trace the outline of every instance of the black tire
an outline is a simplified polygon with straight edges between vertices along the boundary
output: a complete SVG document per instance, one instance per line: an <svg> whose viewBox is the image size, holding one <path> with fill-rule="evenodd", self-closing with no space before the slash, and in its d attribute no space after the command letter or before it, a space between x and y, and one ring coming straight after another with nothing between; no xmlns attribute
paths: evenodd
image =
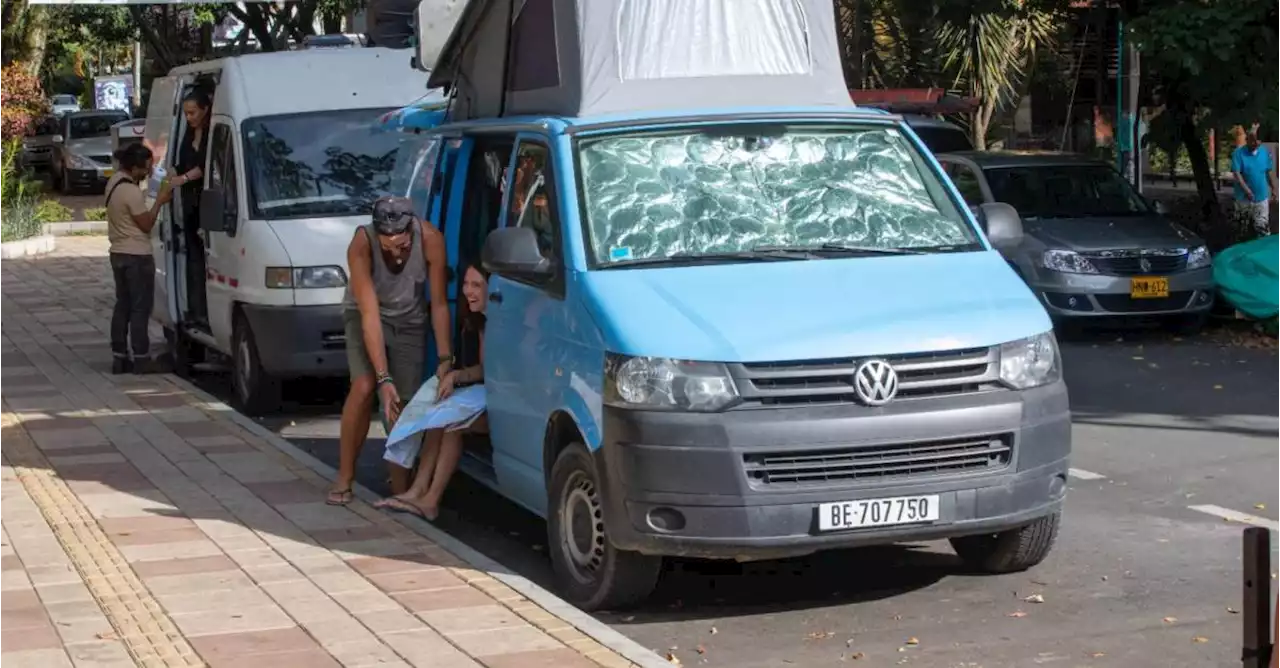
<svg viewBox="0 0 1280 668"><path fill-rule="evenodd" d="M1022 527L995 534L968 536L950 539L956 553L970 568L985 573L998 574L1024 571L1041 563L1050 552L1056 539L1060 522L1060 513L1054 513Z"/></svg>
<svg viewBox="0 0 1280 668"><path fill-rule="evenodd" d="M254 417L278 411L280 407L280 383L262 367L255 340L248 322L242 317L236 317L233 328L232 361L232 405L241 413Z"/></svg>
<svg viewBox="0 0 1280 668"><path fill-rule="evenodd" d="M60 194L70 194L70 189L66 180L65 169L58 169L53 175L54 189Z"/></svg>
<svg viewBox="0 0 1280 668"><path fill-rule="evenodd" d="M189 379L192 374L192 344L184 334L171 328L165 327L163 331L167 347L167 353L172 373L184 379Z"/></svg>
<svg viewBox="0 0 1280 668"><path fill-rule="evenodd" d="M548 545L560 592L573 604L587 611L621 609L644 601L656 586L663 559L617 549L609 542L594 458L582 443L573 443L563 450L554 462L549 490ZM574 525L579 531L590 530L591 534L572 548ZM588 526L582 527L575 519L586 522Z"/></svg>

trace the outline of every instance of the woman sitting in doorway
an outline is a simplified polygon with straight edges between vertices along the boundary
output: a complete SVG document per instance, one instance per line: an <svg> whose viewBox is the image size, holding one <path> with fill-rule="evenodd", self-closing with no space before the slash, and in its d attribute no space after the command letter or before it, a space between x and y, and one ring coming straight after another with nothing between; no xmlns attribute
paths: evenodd
<svg viewBox="0 0 1280 668"><path fill-rule="evenodd" d="M425 436L413 483L409 490L403 494L387 498L377 503L376 507L413 514L432 522L438 516L440 500L460 460L463 436L468 433L488 433L487 416L482 414L465 429L450 431L438 429L429 431ZM476 263L468 263L463 274L462 292L464 300L460 308L461 338L458 353L460 368L451 371L440 379L442 399L450 395L454 389L483 382L484 332L488 273Z"/></svg>

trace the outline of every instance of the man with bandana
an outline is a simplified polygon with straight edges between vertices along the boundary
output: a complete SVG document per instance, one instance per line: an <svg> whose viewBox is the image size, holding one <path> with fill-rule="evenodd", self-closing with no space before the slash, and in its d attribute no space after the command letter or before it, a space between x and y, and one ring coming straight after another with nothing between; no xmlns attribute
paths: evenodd
<svg viewBox="0 0 1280 668"><path fill-rule="evenodd" d="M381 405L388 431L397 419L403 404L422 386L428 313L440 362L436 375L441 378L453 368L451 315L446 299L447 273L445 243L438 229L416 218L409 198L385 196L374 203L371 222L358 228L348 248L347 258L350 276L344 303L345 340L352 387L343 406L340 433L340 467L326 502L335 506L351 502L356 463L368 431L375 395ZM404 493L409 481L409 471L389 464L392 494Z"/></svg>

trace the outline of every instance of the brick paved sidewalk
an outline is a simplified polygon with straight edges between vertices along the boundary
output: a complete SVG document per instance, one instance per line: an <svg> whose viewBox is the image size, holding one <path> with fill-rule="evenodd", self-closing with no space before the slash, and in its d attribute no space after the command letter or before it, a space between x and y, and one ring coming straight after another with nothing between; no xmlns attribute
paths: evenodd
<svg viewBox="0 0 1280 668"><path fill-rule="evenodd" d="M3 263L2 278L3 536L2 662L5 668L152 666L390 667L588 668L634 665L563 620L399 521L358 500L346 509L324 505L325 479L169 376L111 377L107 333L112 289L102 239L63 238L54 256Z"/></svg>

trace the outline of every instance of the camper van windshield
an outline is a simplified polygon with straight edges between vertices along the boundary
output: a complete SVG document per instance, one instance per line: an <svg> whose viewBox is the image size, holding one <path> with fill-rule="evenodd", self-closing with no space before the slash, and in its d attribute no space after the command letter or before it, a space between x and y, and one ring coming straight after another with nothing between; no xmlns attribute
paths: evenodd
<svg viewBox="0 0 1280 668"><path fill-rule="evenodd" d="M935 172L896 128L883 126L842 127L725 125L713 128L584 139L579 148L581 183L587 212L590 252L596 265L669 262L703 256L736 257L758 252L801 251L800 257L829 257L845 249L867 252L938 252L979 249L977 236L946 192Z"/></svg>
<svg viewBox="0 0 1280 668"><path fill-rule="evenodd" d="M374 200L388 194L399 138L399 133L375 133L377 119L388 109L361 110L338 110L279 116L252 118L244 123L246 162L250 176L251 206L254 217L276 220L280 219L368 214Z"/></svg>

